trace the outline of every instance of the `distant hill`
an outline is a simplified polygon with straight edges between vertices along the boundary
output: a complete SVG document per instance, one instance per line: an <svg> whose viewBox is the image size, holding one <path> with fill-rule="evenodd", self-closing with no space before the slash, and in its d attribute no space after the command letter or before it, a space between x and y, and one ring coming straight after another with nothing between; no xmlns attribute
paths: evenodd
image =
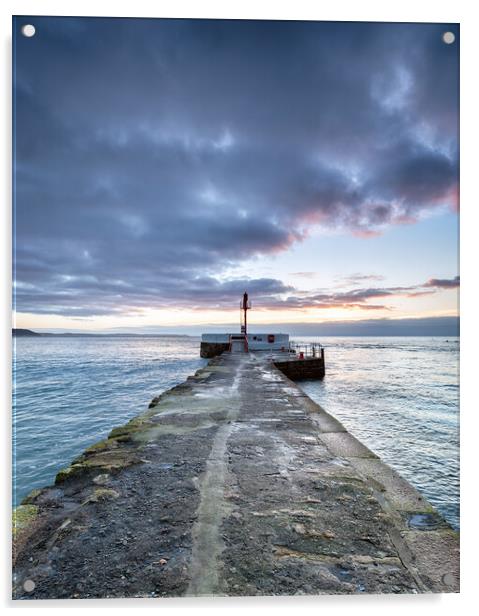
<svg viewBox="0 0 479 616"><path fill-rule="evenodd" d="M15 336L39 336L42 335L38 333L28 329L17 329L13 328L12 331L12 335Z"/></svg>
<svg viewBox="0 0 479 616"><path fill-rule="evenodd" d="M100 338L115 337L130 337L139 338L144 337L167 338L188 338L192 336L186 334L154 334L146 333L148 334L138 333L105 333L73 332L43 332L39 333L28 329L18 329L12 328L12 335L15 336L56 337L96 337Z"/></svg>

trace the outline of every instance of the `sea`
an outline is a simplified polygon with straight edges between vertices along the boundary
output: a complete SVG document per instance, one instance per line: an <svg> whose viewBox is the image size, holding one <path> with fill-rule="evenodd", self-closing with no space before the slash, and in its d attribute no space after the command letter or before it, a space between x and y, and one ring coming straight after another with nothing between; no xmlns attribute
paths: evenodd
<svg viewBox="0 0 479 616"><path fill-rule="evenodd" d="M199 357L200 338L195 337L63 336L14 338L13 386L13 506L17 505L32 489L52 484L57 472L92 444L106 437L112 428L122 424L146 409L153 397L183 381L207 362ZM326 375L323 381L305 381L299 384L308 395L341 421L346 428L418 489L442 514L455 529L459 527L459 339L438 337L290 337L299 343L320 342L325 346Z"/></svg>

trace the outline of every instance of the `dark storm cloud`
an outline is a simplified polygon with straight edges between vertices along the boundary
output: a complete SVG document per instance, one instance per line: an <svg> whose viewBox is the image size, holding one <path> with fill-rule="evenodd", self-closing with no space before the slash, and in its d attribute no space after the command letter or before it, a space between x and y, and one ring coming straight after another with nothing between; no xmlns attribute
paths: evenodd
<svg viewBox="0 0 479 616"><path fill-rule="evenodd" d="M144 307L221 305L234 302L246 286L268 304L292 292L281 281L268 279L226 280L220 277L225 268L249 257L281 252L305 237L311 224L367 236L395 223L411 222L434 209L456 205L457 177L457 45L447 46L440 40L445 25L419 25L44 18L16 19L15 30L31 20L38 30L34 38L15 37L16 248L17 310L80 315L131 312ZM365 305L362 296L342 299L351 305Z"/></svg>

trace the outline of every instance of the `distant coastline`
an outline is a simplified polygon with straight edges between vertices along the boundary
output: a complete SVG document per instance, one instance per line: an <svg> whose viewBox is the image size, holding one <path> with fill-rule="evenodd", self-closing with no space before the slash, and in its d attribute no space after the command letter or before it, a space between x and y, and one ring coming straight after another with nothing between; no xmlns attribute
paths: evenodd
<svg viewBox="0 0 479 616"><path fill-rule="evenodd" d="M37 337L42 335L38 333L28 329L17 329L13 328L12 331L12 335L15 336L21 337L28 336L33 336Z"/></svg>
<svg viewBox="0 0 479 616"><path fill-rule="evenodd" d="M12 336L17 337L122 337L139 338L144 337L173 338L189 338L193 336L185 334L151 334L129 333L86 333L64 332L55 333L49 332L36 332L30 329L12 328Z"/></svg>
<svg viewBox="0 0 479 616"><path fill-rule="evenodd" d="M267 330L286 333L293 337L311 336L318 337L448 337L458 337L460 333L460 318L456 316L439 317L388 319L372 319L356 321L338 321L311 323L300 323L296 322L254 325L250 325L250 333L257 333ZM63 331L49 332L37 332L30 329L12 329L12 336L73 337L123 337L142 338L146 337L181 338L197 337L204 333L226 333L238 330L238 323L225 323L221 325L205 324L200 326L196 325L172 326L150 326L141 331L131 331L131 329L97 332L85 331L67 332Z"/></svg>

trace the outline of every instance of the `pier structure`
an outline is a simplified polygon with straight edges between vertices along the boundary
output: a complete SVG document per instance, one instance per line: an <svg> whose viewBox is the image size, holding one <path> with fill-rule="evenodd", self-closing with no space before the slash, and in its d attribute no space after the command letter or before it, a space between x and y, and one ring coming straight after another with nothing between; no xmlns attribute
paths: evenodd
<svg viewBox="0 0 479 616"><path fill-rule="evenodd" d="M270 361L288 377L295 381L321 379L325 377L325 361L324 348L321 344L299 345L290 344L288 334L249 334L248 339L248 352L257 353ZM207 358L217 357L223 353L243 352L244 342L238 341L236 351L233 345L232 339L235 334L202 334L200 357Z"/></svg>
<svg viewBox="0 0 479 616"><path fill-rule="evenodd" d="M15 511L14 536L14 597L18 599L329 594L459 592L459 537L423 496L304 393L263 353L222 353L186 381L153 399L146 411L110 433L108 438L92 446L57 475L55 484L32 492Z"/></svg>
<svg viewBox="0 0 479 616"><path fill-rule="evenodd" d="M320 343L301 344L291 343L288 334L280 333L248 333L247 314L252 306L246 291L240 303L240 333L221 333L203 334L201 339L200 354L202 358L211 358L226 353L256 352L261 353L267 352L269 358L285 375L294 380L321 379L325 376L325 364L324 349Z"/></svg>
<svg viewBox="0 0 479 616"><path fill-rule="evenodd" d="M245 345L245 335L241 333L214 333L210 334L203 334L201 339L200 354L202 358L212 358L224 352L252 352L257 351L280 352L288 352L289 348L289 335L282 333L250 333L247 337L247 344ZM238 343L233 347L234 342Z"/></svg>

